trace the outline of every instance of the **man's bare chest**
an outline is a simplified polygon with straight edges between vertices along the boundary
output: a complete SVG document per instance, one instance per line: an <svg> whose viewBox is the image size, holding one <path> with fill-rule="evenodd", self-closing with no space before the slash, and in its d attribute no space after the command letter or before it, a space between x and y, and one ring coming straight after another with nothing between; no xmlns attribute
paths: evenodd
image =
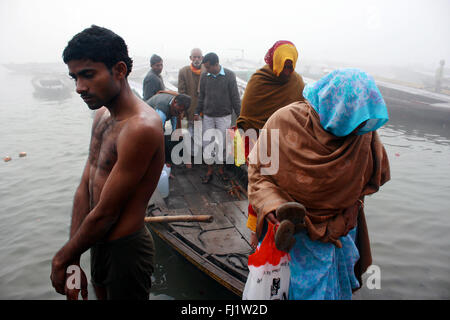
<svg viewBox="0 0 450 320"><path fill-rule="evenodd" d="M89 153L90 165L99 173L98 171L108 174L112 169L117 160L118 155L117 152L117 140L122 126L116 122L115 122L110 119L101 120L97 126L94 129L92 133L92 139Z"/></svg>

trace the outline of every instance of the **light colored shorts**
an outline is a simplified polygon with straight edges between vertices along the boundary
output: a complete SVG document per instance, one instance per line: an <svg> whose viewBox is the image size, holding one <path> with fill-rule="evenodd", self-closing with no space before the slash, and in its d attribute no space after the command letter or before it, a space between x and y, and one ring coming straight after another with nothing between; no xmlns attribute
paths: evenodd
<svg viewBox="0 0 450 320"><path fill-rule="evenodd" d="M231 125L231 114L226 116L220 117L211 117L204 115L203 120L202 126L203 130L203 155L205 163L212 164L211 162L220 163L220 164L225 163L226 149L226 140L227 130ZM212 142L215 141L214 148ZM215 131L210 130L215 128Z"/></svg>

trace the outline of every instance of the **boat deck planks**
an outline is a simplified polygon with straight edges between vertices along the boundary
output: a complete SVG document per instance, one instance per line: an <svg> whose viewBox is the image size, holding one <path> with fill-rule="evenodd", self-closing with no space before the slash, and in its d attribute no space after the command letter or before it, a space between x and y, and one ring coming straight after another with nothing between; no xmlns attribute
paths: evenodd
<svg viewBox="0 0 450 320"><path fill-rule="evenodd" d="M201 178L206 172L206 165L194 165L190 170L182 166L172 166L172 173L174 177L169 180L170 194L164 200L156 190L149 203L147 214L155 216L168 215L211 215L215 218L212 223L192 222L155 223L148 224L159 236L201 270L238 295L242 294L243 289L248 272L247 266L248 255L252 253L252 249L249 244L250 240L250 230L246 227L248 202L245 195L240 193L239 197L230 193L231 183L224 182L215 174L210 184L202 184ZM233 174L237 169L226 170L230 177L235 180Z"/></svg>

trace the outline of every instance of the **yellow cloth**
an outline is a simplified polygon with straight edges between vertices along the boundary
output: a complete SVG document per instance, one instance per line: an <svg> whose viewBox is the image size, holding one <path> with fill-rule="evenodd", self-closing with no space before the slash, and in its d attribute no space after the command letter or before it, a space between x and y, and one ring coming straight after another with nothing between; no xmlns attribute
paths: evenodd
<svg viewBox="0 0 450 320"><path fill-rule="evenodd" d="M296 47L290 44L283 44L276 48L273 58L273 71L278 77L282 71L283 71L286 60L291 60L293 63L293 67L295 71L296 64L298 57L298 53Z"/></svg>
<svg viewBox="0 0 450 320"><path fill-rule="evenodd" d="M235 132L234 139L234 161L236 166L239 167L240 165L245 164L245 153L244 142L241 135L239 131L236 127Z"/></svg>
<svg viewBox="0 0 450 320"><path fill-rule="evenodd" d="M246 226L253 232L256 232L257 224L257 216L249 214L248 217Z"/></svg>

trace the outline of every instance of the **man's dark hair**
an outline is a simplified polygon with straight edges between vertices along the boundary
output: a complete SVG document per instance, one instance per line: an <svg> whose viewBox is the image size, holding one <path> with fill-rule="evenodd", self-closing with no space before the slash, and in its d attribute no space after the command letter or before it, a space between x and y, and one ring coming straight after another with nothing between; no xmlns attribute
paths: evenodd
<svg viewBox="0 0 450 320"><path fill-rule="evenodd" d="M219 58L217 54L213 52L209 52L211 53L207 53L203 58L202 63L205 64L203 63L209 62L210 65L215 65L219 63Z"/></svg>
<svg viewBox="0 0 450 320"><path fill-rule="evenodd" d="M159 55L155 54L153 54L150 59L150 64L151 66L162 61L162 59Z"/></svg>
<svg viewBox="0 0 450 320"><path fill-rule="evenodd" d="M188 95L184 94L180 94L175 97L175 99L176 103L181 106L184 106L184 110L185 110L189 109L191 102L191 97Z"/></svg>
<svg viewBox="0 0 450 320"><path fill-rule="evenodd" d="M97 62L101 62L105 64L107 68L111 71L113 66L122 61L127 65L127 76L129 75L132 69L133 61L128 55L128 49L124 40L119 36L110 30L105 28L94 25L92 26L75 35L69 42L62 55L64 63L67 63L72 60L81 60L88 59Z"/></svg>

